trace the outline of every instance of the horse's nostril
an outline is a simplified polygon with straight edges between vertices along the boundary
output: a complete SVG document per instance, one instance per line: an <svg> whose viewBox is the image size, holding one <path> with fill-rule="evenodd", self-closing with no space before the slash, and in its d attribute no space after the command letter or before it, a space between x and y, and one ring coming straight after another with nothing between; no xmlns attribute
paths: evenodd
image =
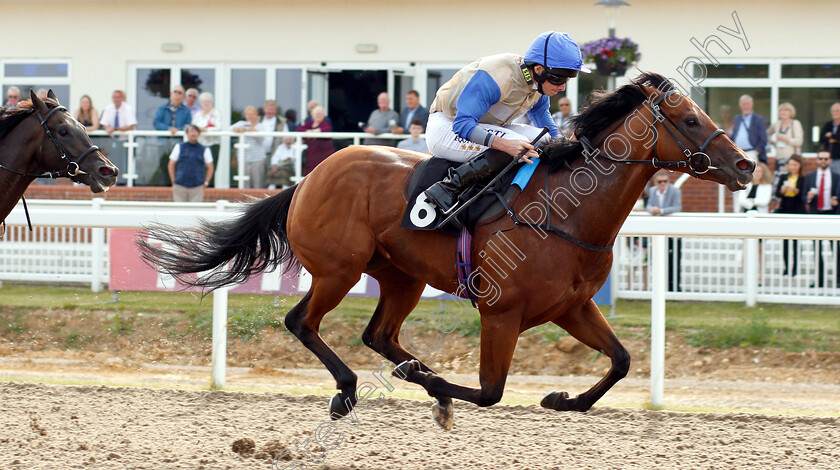
<svg viewBox="0 0 840 470"><path fill-rule="evenodd" d="M746 160L742 159L743 160L738 161L736 165L740 170L747 170L749 169L751 165L749 164L751 163Z"/></svg>
<svg viewBox="0 0 840 470"><path fill-rule="evenodd" d="M114 176L116 173L116 168L114 168L107 166L103 166L99 168L99 172L101 176L107 177Z"/></svg>

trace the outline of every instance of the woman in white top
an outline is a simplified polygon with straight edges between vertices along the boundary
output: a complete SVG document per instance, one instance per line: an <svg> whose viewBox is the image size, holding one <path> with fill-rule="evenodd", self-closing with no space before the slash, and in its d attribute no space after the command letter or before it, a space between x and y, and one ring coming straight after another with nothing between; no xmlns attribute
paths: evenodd
<svg viewBox="0 0 840 470"><path fill-rule="evenodd" d="M794 119L796 112L795 107L790 103L786 102L779 105L778 112L779 119L768 127L767 132L769 142L775 146L776 150L776 168L782 168L792 154L801 154L801 148L804 138L804 133L802 125L798 120Z"/></svg>
<svg viewBox="0 0 840 470"><path fill-rule="evenodd" d="M219 111L214 108L214 99L212 94L208 92L204 92L199 95L199 101L202 109L198 111L192 116L192 124L200 129L201 133L198 142L207 147L219 144L219 138L211 135L206 135L207 131L217 131L221 130L221 119Z"/></svg>
<svg viewBox="0 0 840 470"><path fill-rule="evenodd" d="M758 162L753 173L753 181L746 186L744 190L733 193L734 201L734 208L735 212L745 212L754 210L760 213L768 213L768 208L773 191L773 174L764 163Z"/></svg>

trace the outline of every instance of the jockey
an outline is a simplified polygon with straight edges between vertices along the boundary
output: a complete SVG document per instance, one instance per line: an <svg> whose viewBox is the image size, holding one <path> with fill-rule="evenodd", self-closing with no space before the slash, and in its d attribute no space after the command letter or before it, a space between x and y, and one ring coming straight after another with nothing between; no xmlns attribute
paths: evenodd
<svg viewBox="0 0 840 470"><path fill-rule="evenodd" d="M566 89L566 82L581 72L590 73L583 65L580 49L567 33L545 32L535 39L523 57L517 54L500 54L482 58L463 68L439 89L431 106L426 135L429 150L434 156L465 164L450 170L448 176L425 191L426 199L447 214L455 207L460 190L502 169L523 150L527 150L522 159L532 164L530 157L539 157L530 142L540 133L542 127L548 127L551 134L538 141L538 147L561 135L549 112L549 98ZM537 127L511 122L525 113Z"/></svg>

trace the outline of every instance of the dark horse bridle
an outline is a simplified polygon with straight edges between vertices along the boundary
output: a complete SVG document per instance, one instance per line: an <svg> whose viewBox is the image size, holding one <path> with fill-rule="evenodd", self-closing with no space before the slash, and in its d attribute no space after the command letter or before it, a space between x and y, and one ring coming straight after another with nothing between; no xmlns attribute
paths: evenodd
<svg viewBox="0 0 840 470"><path fill-rule="evenodd" d="M79 168L81 163L88 155L94 152L100 150L98 146L92 145L80 155L77 159L73 160L68 157L67 152L55 136L47 124L48 121L53 114L59 111L68 112L64 106L58 106L51 109L43 118L39 112L35 112L45 133L44 139L42 139L39 149L39 161L42 168L44 167L43 146L43 141L48 137L52 142L58 151L62 161L66 162L67 167L61 170L55 171L46 171L40 174L34 174L22 172L6 167L0 163L0 169L2 169L19 175L40 178L48 178L55 179L61 177L72 177L87 174Z"/></svg>
<svg viewBox="0 0 840 470"><path fill-rule="evenodd" d="M77 159L73 160L67 156L67 152L55 136L47 124L48 121L53 114L59 111L69 112L62 106L57 106L49 110L46 116L42 116L40 112L34 111L44 131L45 135L40 144L39 149L39 162L42 168L45 168L43 152L43 141L48 137L57 149L62 161L66 162L66 168L56 171L45 171L44 173L36 174L22 172L8 167L0 163L0 169L23 176L38 178L48 178L55 179L61 177L71 177L83 175L87 173L80 169L80 164L86 157L92 153L100 150L98 146L92 145L80 155ZM30 232L32 228L25 200L21 195ZM5 220L2 220L0 230L0 237L5 233Z"/></svg>
<svg viewBox="0 0 840 470"><path fill-rule="evenodd" d="M674 89L661 94L651 102L651 108L655 121L652 125L654 131L653 156L652 160L636 160L618 159L601 152L593 146L589 139L583 136L578 138L584 149L584 154L587 164L591 158L598 156L615 163L652 165L656 168L672 169L679 168L689 168L695 178L713 169L718 169L711 165L711 158L704 152L714 138L726 132L718 128L700 145L689 136L668 116L662 112L660 105L663 100L678 92ZM594 245L580 239L557 227L551 225L550 218L551 209L546 200L546 222L542 224L536 224L522 221L501 196L497 192L497 197L515 224L551 232L589 251L602 252L610 252L614 245L604 246ZM678 161L663 161L658 158L657 147L659 133L655 130L659 122L682 150L686 158ZM665 120L681 135L693 145L699 149L693 153L669 127ZM548 195L548 172L546 172L545 190ZM567 168L572 169L568 162L564 162Z"/></svg>
<svg viewBox="0 0 840 470"><path fill-rule="evenodd" d="M704 151L716 137L726 133L723 129L718 128L700 145L689 136L666 114L661 111L661 102L674 94L678 94L678 90L670 90L659 95L652 101L650 108L655 121L652 125L654 133L653 156L651 160L637 160L617 159L597 150L585 136L578 138L588 156L599 156L612 162L630 164L646 164L662 169L689 168L695 178L709 171L718 168L711 165L711 159ZM685 160L673 161L663 161L658 158L657 147L659 133L656 129L659 122L680 148L685 156ZM691 151L670 128L667 123L699 150L695 152Z"/></svg>

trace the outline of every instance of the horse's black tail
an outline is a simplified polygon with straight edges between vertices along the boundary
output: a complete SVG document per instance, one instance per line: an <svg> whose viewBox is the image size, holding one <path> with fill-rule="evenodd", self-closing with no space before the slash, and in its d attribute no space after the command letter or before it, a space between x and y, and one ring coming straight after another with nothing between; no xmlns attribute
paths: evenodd
<svg viewBox="0 0 840 470"><path fill-rule="evenodd" d="M290 248L286 230L286 225L292 198L297 186L295 185L275 195L247 205L242 214L233 220L214 223L203 221L197 229L186 230L164 225L154 225L143 230L137 241L141 255L146 262L162 272L168 273L185 284L213 289L244 282L250 275L274 268L288 261L286 271L299 268L299 263ZM196 278L195 273L205 273Z"/></svg>

